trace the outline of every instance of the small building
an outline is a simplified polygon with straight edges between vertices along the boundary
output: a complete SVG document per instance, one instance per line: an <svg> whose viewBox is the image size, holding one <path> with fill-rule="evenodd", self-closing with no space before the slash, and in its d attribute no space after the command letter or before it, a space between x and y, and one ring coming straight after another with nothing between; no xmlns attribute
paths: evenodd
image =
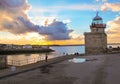
<svg viewBox="0 0 120 84"><path fill-rule="evenodd" d="M90 28L91 32L86 32L84 33L85 39L85 53L88 54L98 54L105 53L107 49L107 36L105 32L106 24L103 23L103 19L99 16L98 17L98 12L95 17L94 17L90 26Z"/></svg>
<svg viewBox="0 0 120 84"><path fill-rule="evenodd" d="M41 49L43 47L40 45L33 45L33 49Z"/></svg>
<svg viewBox="0 0 120 84"><path fill-rule="evenodd" d="M2 50L6 48L6 44L0 44L0 50Z"/></svg>
<svg viewBox="0 0 120 84"><path fill-rule="evenodd" d="M23 45L23 49L32 49L32 45L26 44L28 45Z"/></svg>
<svg viewBox="0 0 120 84"><path fill-rule="evenodd" d="M12 49L13 47L13 45L11 44L6 44L6 49Z"/></svg>

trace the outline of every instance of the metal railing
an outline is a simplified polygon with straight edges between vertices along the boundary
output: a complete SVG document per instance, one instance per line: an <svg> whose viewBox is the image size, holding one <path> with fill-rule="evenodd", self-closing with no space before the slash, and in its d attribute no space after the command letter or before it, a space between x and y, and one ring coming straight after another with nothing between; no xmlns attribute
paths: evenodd
<svg viewBox="0 0 120 84"><path fill-rule="evenodd" d="M7 62L8 65L21 66L30 64L35 63L40 61L45 60L45 57L40 57L38 58L30 58L22 60L8 60L8 64Z"/></svg>

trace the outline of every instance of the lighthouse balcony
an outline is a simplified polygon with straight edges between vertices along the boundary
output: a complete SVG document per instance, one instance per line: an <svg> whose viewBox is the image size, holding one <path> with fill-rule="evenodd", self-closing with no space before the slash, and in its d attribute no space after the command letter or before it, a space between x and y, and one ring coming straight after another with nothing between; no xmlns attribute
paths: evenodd
<svg viewBox="0 0 120 84"><path fill-rule="evenodd" d="M92 28L106 28L106 24L93 24L89 26Z"/></svg>

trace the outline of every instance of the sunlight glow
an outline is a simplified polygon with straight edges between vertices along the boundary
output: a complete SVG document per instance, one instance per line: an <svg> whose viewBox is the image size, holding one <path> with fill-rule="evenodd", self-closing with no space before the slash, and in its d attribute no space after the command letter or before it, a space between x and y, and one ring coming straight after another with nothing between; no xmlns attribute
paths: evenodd
<svg viewBox="0 0 120 84"><path fill-rule="evenodd" d="M47 21L47 25L52 23L54 20L55 19L57 18L52 16L51 17L47 17L43 16L44 17L40 16L42 17L37 16L35 17L30 17L30 20L35 24L37 24L41 26L46 26L46 19Z"/></svg>

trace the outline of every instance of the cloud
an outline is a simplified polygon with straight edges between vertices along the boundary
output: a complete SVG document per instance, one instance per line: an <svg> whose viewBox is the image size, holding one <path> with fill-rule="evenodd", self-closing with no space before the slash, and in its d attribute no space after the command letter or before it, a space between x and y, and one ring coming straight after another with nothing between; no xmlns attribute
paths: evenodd
<svg viewBox="0 0 120 84"><path fill-rule="evenodd" d="M70 5L64 5L50 6L46 6L48 7L41 6L38 8L34 8L30 11L34 12L38 12L43 13L44 12L55 13L61 11L72 10L70 11L74 10L72 11L76 10L74 11L78 10L76 11L81 10L92 10L96 8L97 9L101 8L100 7L100 5L92 4L72 4ZM48 10L51 9L53 10Z"/></svg>
<svg viewBox="0 0 120 84"><path fill-rule="evenodd" d="M99 2L99 0L96 0L96 2Z"/></svg>
<svg viewBox="0 0 120 84"><path fill-rule="evenodd" d="M0 33L2 33L3 36L0 36L0 39L2 39L0 42L1 43L14 44L23 44L21 45L26 44L46 44L44 43L45 41L43 39L44 37L37 33L29 33L25 34L17 35L7 32L8 33L4 32L5 33L1 32ZM5 35L4 36L4 34L5 34ZM46 42L47 42L47 41L46 40Z"/></svg>
<svg viewBox="0 0 120 84"><path fill-rule="evenodd" d="M38 29L37 32L38 30L40 34L45 35L46 39L49 40L64 40L69 39L72 37L69 35L72 31L73 33L73 30L68 30L67 25L65 23L58 21L54 21L53 23L49 24L49 25L44 27L44 26Z"/></svg>
<svg viewBox="0 0 120 84"><path fill-rule="evenodd" d="M110 21L107 23L109 27L107 30L108 38L109 42L114 42L112 41L116 42L119 42L120 34L120 15L118 18L117 16L114 20Z"/></svg>
<svg viewBox="0 0 120 84"><path fill-rule="evenodd" d="M120 16L118 17L117 17L113 20L108 22L109 27L110 27L107 32L110 34L118 34L119 33L120 35L119 30L120 32Z"/></svg>
<svg viewBox="0 0 120 84"><path fill-rule="evenodd" d="M0 0L0 7L1 5L0 10L0 17L1 15L0 23L1 27L0 25L0 30L5 31L6 31L13 33L17 33L15 34L19 33L17 34L22 33L28 32L26 30L30 31L26 26L25 27L23 22L21 22L20 17L22 17L27 20L28 20L28 18L26 12L27 11L30 9L30 5L28 4L26 0L16 0L18 1L14 0Z"/></svg>
<svg viewBox="0 0 120 84"><path fill-rule="evenodd" d="M110 3L106 2L105 4L104 2L104 6L103 4L101 8L102 11L111 10L114 12L116 12L120 11L120 3Z"/></svg>
<svg viewBox="0 0 120 84"><path fill-rule="evenodd" d="M74 5L62 6L57 6L53 8L68 10L93 10L95 8L99 8L99 5L87 4L72 4Z"/></svg>
<svg viewBox="0 0 120 84"><path fill-rule="evenodd" d="M96 0L94 1L99 2L105 3L109 0Z"/></svg>
<svg viewBox="0 0 120 84"><path fill-rule="evenodd" d="M102 2L106 3L108 0L102 0Z"/></svg>
<svg viewBox="0 0 120 84"><path fill-rule="evenodd" d="M69 19L67 19L62 21L65 23L70 23L72 21Z"/></svg>
<svg viewBox="0 0 120 84"><path fill-rule="evenodd" d="M83 35L79 35L78 37L72 39L77 40L84 40L84 36Z"/></svg>
<svg viewBox="0 0 120 84"><path fill-rule="evenodd" d="M64 40L69 39L71 38L70 33L74 30L69 30L66 24L65 24L61 21L55 21L47 26L40 26L36 24L33 24L30 20L30 19L27 14L27 13L30 9L30 5L27 2L27 0L0 0L0 16L2 16L0 20L0 31L4 31L9 32L15 34L23 34L31 32L35 32L45 36L47 40Z"/></svg>
<svg viewBox="0 0 120 84"><path fill-rule="evenodd" d="M120 10L120 3L119 2L115 3L108 3L107 0L103 0L104 4L101 6L101 10L104 11L112 10L110 11L115 12L119 13L117 14L119 15L116 15L116 18L112 20L107 22L108 27L106 31L108 36L108 42L117 43L119 43L119 40L118 40L120 37L120 18L119 14Z"/></svg>

